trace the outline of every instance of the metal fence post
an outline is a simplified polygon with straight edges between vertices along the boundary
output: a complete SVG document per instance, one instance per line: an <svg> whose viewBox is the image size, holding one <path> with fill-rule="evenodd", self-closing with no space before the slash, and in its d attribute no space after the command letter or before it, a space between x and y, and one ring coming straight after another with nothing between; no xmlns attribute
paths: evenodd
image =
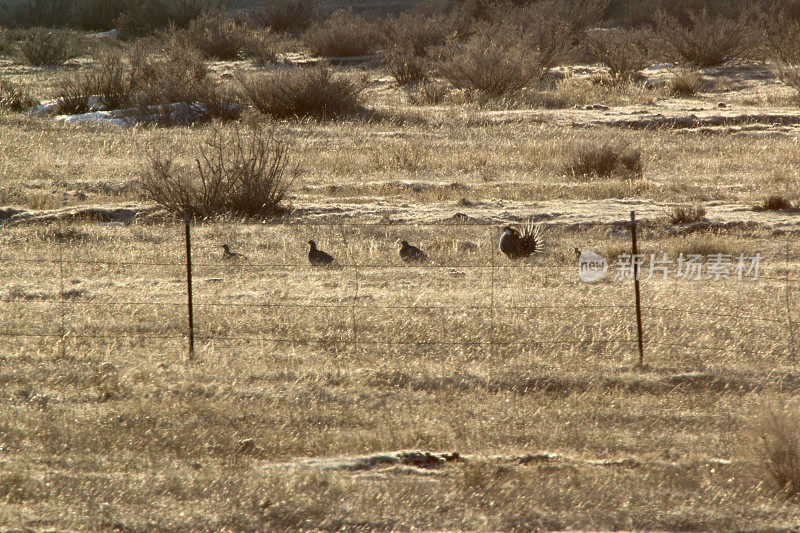
<svg viewBox="0 0 800 533"><path fill-rule="evenodd" d="M184 217L185 227L186 261L187 273L188 316L189 326L189 360L194 360L194 333L193 310L192 275L191 248L191 237L190 230L191 214L190 209L186 208Z"/></svg>
<svg viewBox="0 0 800 533"><path fill-rule="evenodd" d="M633 268L635 293L637 328L639 359L638 367L644 366L643 336L642 318L641 311L640 282L639 280L640 272L638 259L637 232L637 224L634 210L630 212L631 217L632 259Z"/></svg>

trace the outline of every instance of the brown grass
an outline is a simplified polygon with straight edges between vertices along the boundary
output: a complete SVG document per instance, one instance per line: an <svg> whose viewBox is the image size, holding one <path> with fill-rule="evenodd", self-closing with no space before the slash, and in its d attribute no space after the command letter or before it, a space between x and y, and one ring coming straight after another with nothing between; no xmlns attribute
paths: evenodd
<svg viewBox="0 0 800 533"><path fill-rule="evenodd" d="M689 205L691 204L683 204L670 207L666 209L667 218L671 224L682 224L692 222L696 222L705 220L707 211L703 205L699 204Z"/></svg>
<svg viewBox="0 0 800 533"><path fill-rule="evenodd" d="M790 289L798 274L791 213L752 210L770 193L794 200L800 156L791 129L700 134L690 130L575 127L572 123L606 111L480 107L436 78L436 105L414 106L405 99L418 88L398 88L383 67L331 67L331 77L363 86L360 103L380 111L379 118L364 120L287 120L274 126L303 172L284 200L293 208L280 223L243 222L235 218L196 223L192 226L196 358L186 361L186 296L183 227L141 202L136 185L150 147L172 156L175 166L194 168L197 148L217 130L231 140L236 124L202 124L178 128L66 126L46 118L3 113L0 123L0 346L0 460L0 524L13 529L112 530L534 530L538 529L691 530L787 529L798 522L797 502L778 495L765 465L792 465L754 452L742 436L763 418L762 404L790 405L797 397L797 292ZM763 254L759 281L661 279L658 273L642 282L646 369L637 369L632 282L614 279L616 258L630 251L628 216L633 208L641 222L639 248L648 257L724 254ZM608 112L637 113L649 94L666 114L676 107L714 107L721 96L697 94L698 104L672 101L665 92L627 84L596 84L578 71L557 87L577 103L630 102L638 107ZM602 179L574 179L562 167L579 146L636 146L647 180L616 173ZM545 228L547 251L525 263L512 264L496 249L502 226L533 214ZM0 66L3 75L39 99L54 97L58 79L88 69L83 58L63 70ZM215 84L258 71L248 62L206 62L179 52L174 80L197 74ZM604 280L588 286L577 275L575 248L596 250L612 267ZM706 205L708 222L682 227L664 224L664 208L688 200ZM458 451L461 460L430 463L394 460L393 450ZM310 238L338 259L340 269L312 269L306 257ZM408 267L397 254L401 239L423 248L431 264ZM21 224L6 218L21 209L43 221ZM220 246L227 242L247 260L225 261ZM172 51L150 53L148 64L173 61ZM766 434L790 442L792 425ZM264 117L249 112L242 121L260 123Z"/></svg>
<svg viewBox="0 0 800 533"><path fill-rule="evenodd" d="M641 150L612 144L605 144L600 146L584 145L576 147L573 153L564 164L565 173L572 176L584 178L602 178L616 176L633 179L642 177L644 171Z"/></svg>

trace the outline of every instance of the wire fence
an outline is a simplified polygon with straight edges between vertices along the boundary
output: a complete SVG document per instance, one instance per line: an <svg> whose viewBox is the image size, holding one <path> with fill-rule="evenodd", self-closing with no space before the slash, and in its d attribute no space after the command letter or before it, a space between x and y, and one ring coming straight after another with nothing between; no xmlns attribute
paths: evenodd
<svg viewBox="0 0 800 533"><path fill-rule="evenodd" d="M744 238L750 272L737 272L737 249L724 254L728 271L687 280L664 270L648 270L646 261L662 256L639 235L643 263L629 270L620 257L636 255L629 238L638 232L617 232L573 250L559 236L540 256L512 262L496 249L503 224L448 224L348 223L333 224L231 225L170 226L149 232L131 226L110 228L102 239L70 228L56 227L37 244L20 232L6 234L0 256L3 307L0 340L7 348L30 349L37 343L76 353L94 344L180 351L192 358L194 347L227 346L319 350L368 358L402 356L406 358L459 357L468 360L507 360L522 356L535 361L577 360L649 363L694 368L746 359L756 365L791 364L797 351L795 331L800 314L794 312L800 280L790 236ZM607 255L606 273L592 283L581 279L588 268L581 249L599 249ZM405 264L396 254L401 236L426 249L431 260L422 264ZM314 267L308 264L306 241L313 238L338 260L334 267ZM220 245L227 242L247 257L225 260ZM717 251L711 245L700 266L708 270ZM635 283L637 267L641 298L637 314ZM751 266L758 257L758 272Z"/></svg>

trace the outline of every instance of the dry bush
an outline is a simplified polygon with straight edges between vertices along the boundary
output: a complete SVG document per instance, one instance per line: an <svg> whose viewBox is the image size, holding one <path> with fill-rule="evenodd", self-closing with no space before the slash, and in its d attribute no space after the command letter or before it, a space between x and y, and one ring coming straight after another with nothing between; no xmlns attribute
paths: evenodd
<svg viewBox="0 0 800 533"><path fill-rule="evenodd" d="M211 0L144 0L131 2L125 13L119 18L118 25L121 34L125 39L149 34L168 28L187 28L196 19L210 10L212 4Z"/></svg>
<svg viewBox="0 0 800 533"><path fill-rule="evenodd" d="M245 25L238 22L233 18L219 11L217 12L204 14L192 21L184 34L189 43L200 51L206 59L230 60L238 58L244 49L251 48L250 42L254 34L253 30Z"/></svg>
<svg viewBox="0 0 800 533"><path fill-rule="evenodd" d="M788 410L778 410L773 408L765 410L756 430L758 441L758 446L757 450L760 457L762 470L774 484L778 490L788 496L800 495L800 416L796 409Z"/></svg>
<svg viewBox="0 0 800 533"><path fill-rule="evenodd" d="M349 57L369 55L379 47L380 35L374 24L348 10L342 10L331 15L328 19L309 28L302 36L303 43L313 55L324 57Z"/></svg>
<svg viewBox="0 0 800 533"><path fill-rule="evenodd" d="M416 91L408 94L409 102L415 105L435 105L443 103L450 91L448 87L445 83L434 81L420 83Z"/></svg>
<svg viewBox="0 0 800 533"><path fill-rule="evenodd" d="M132 102L134 94L141 88L142 80L142 72L128 61L120 51L104 52L100 57L96 66L87 71L82 71L59 81L58 86L58 95L62 102L62 112L75 113L80 113L88 111L89 105L89 97L96 96L99 105L106 109L120 109L129 106Z"/></svg>
<svg viewBox="0 0 800 533"><path fill-rule="evenodd" d="M39 102L26 90L14 83L4 78L0 78L0 109L21 112L39 104Z"/></svg>
<svg viewBox="0 0 800 533"><path fill-rule="evenodd" d="M295 117L313 117L323 119L334 118L354 113L360 109L359 98L362 88L341 76L336 76L330 68L322 66L310 68L295 68L273 73L242 76L239 80L246 95L256 109L265 114L278 118Z"/></svg>
<svg viewBox="0 0 800 533"><path fill-rule="evenodd" d="M381 31L385 46L389 48L401 48L409 51L416 56L425 56L430 48L444 45L456 31L456 19L449 14L424 8L418 8L386 19L381 23Z"/></svg>
<svg viewBox="0 0 800 533"><path fill-rule="evenodd" d="M764 200L761 207L764 210L768 210L775 211L792 209L792 205L790 201L786 198L782 196L776 195L771 195Z"/></svg>
<svg viewBox="0 0 800 533"><path fill-rule="evenodd" d="M188 209L195 218L206 218L229 214L241 216L264 218L282 214L286 210L282 203L288 189L299 174L299 167L293 165L287 144L276 137L274 127L266 130L258 126L253 126L244 131L236 126L229 136L219 127L214 128L210 137L202 144L194 168L177 167L171 157L151 153L149 167L140 177L139 187L144 197L179 215Z"/></svg>
<svg viewBox="0 0 800 533"><path fill-rule="evenodd" d="M712 17L707 9L699 10L690 10L687 14L689 21L688 25L682 25L676 18L663 13L659 15L656 27L656 31L669 50L669 55L677 60L703 67L718 66L731 59L746 57L752 46L751 32L749 22L753 16L753 11L745 11L736 18L729 18L718 14Z"/></svg>
<svg viewBox="0 0 800 533"><path fill-rule="evenodd" d="M424 57L415 54L411 48L397 46L386 50L383 54L384 61L388 70L399 85L406 85L412 83L417 83L426 79L428 75L429 67L429 61Z"/></svg>
<svg viewBox="0 0 800 533"><path fill-rule="evenodd" d="M286 32L296 34L302 33L310 26L316 16L316 8L314 0L272 0L259 11L254 14L255 22L261 26L269 28L274 32Z"/></svg>
<svg viewBox="0 0 800 533"><path fill-rule="evenodd" d="M607 143L599 146L587 144L576 146L569 155L564 165L564 172L572 177L589 178L622 177L630 179L639 178L643 175L643 168L642 155L639 149Z"/></svg>
<svg viewBox="0 0 800 533"><path fill-rule="evenodd" d="M667 85L669 92L674 96L687 97L695 95L702 88L703 80L699 72L692 69L682 69L675 72Z"/></svg>
<svg viewBox="0 0 800 533"><path fill-rule="evenodd" d="M85 30L94 31L105 31L114 28L122 15L130 8L131 0L74 0L70 12L71 24L75 27Z"/></svg>
<svg viewBox="0 0 800 533"><path fill-rule="evenodd" d="M80 55L86 51L87 47L85 41L73 31L44 28L32 28L24 33L17 46L21 62L35 66L47 66L60 65L71 59Z"/></svg>
<svg viewBox="0 0 800 533"><path fill-rule="evenodd" d="M445 79L458 88L476 91L488 96L500 96L515 93L541 78L550 66L547 61L546 55L531 46L527 35L520 27L507 23L497 26L485 24L475 33L463 47L453 47L444 52L436 64L436 69Z"/></svg>
<svg viewBox="0 0 800 533"><path fill-rule="evenodd" d="M691 205L687 204L672 206L666 209L666 214L668 219L671 224L682 224L692 222L697 222L705 220L706 212L706 208L700 204Z"/></svg>
<svg viewBox="0 0 800 533"><path fill-rule="evenodd" d="M649 49L652 38L652 34L644 30L602 29L589 33L584 45L588 54L593 60L601 63L608 67L610 76L616 80L632 80L639 71L649 66L650 54Z"/></svg>

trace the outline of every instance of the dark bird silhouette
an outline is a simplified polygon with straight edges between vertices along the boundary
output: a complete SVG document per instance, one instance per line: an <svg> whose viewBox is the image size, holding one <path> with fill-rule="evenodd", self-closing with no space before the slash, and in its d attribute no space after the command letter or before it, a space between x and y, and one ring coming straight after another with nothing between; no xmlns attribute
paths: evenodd
<svg viewBox="0 0 800 533"><path fill-rule="evenodd" d="M520 260L542 250L542 239L541 230L534 225L532 221L528 221L520 230L510 226L506 226L500 239L499 246L500 250L512 260Z"/></svg>
<svg viewBox="0 0 800 533"><path fill-rule="evenodd" d="M407 263L419 263L427 261L428 258L426 253L419 248L415 246L410 245L407 241L403 240L401 249L400 249L399 253L402 260Z"/></svg>
<svg viewBox="0 0 800 533"><path fill-rule="evenodd" d="M325 252L317 249L316 243L313 239L307 242L310 246L310 250L308 256L310 263L315 266L323 266L332 264L334 262L334 258L332 256Z"/></svg>
<svg viewBox="0 0 800 533"><path fill-rule="evenodd" d="M245 255L235 252L231 252L228 244L222 244L223 252L223 260L235 260L246 259Z"/></svg>

